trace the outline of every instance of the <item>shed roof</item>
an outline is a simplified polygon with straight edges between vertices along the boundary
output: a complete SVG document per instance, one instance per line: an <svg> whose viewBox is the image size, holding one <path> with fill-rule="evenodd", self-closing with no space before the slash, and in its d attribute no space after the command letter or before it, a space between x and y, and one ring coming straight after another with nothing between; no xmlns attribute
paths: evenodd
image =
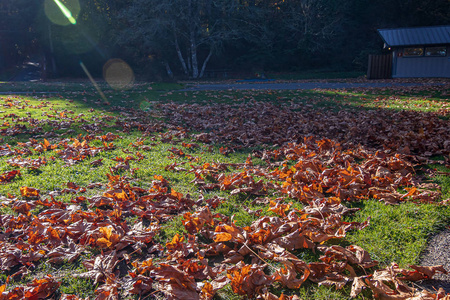
<svg viewBox="0 0 450 300"><path fill-rule="evenodd" d="M421 45L446 44L450 44L450 24L445 26L421 27L402 28L392 29L379 29L378 31L385 43L389 46L398 46Z"/></svg>

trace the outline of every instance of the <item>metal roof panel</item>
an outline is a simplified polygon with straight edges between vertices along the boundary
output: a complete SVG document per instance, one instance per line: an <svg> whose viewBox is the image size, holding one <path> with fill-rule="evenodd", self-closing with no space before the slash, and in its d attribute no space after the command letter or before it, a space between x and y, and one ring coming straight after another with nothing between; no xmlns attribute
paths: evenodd
<svg viewBox="0 0 450 300"><path fill-rule="evenodd" d="M397 46L420 45L446 44L450 44L450 24L445 26L421 27L402 28L392 29L379 29L378 31L385 43L390 46Z"/></svg>

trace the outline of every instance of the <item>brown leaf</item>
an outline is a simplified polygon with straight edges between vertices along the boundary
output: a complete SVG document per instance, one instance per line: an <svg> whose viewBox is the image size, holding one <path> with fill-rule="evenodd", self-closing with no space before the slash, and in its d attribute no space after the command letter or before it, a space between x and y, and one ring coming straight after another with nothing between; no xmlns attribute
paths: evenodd
<svg viewBox="0 0 450 300"><path fill-rule="evenodd" d="M364 280L366 277L367 276L362 276L360 277L354 277L350 294L350 297L354 298L361 293L363 289L367 287L367 286L364 281Z"/></svg>
<svg viewBox="0 0 450 300"><path fill-rule="evenodd" d="M20 190L22 197L31 198L39 198L39 193L41 192L37 189L29 187L23 186L24 187L20 187Z"/></svg>
<svg viewBox="0 0 450 300"><path fill-rule="evenodd" d="M184 219L182 220L183 224L188 232L192 234L199 232L203 227L205 225L214 226L213 217L210 210L208 206L206 206L201 208L193 214L192 215L189 211L185 214L184 215Z"/></svg>
<svg viewBox="0 0 450 300"><path fill-rule="evenodd" d="M151 259L149 259L144 261L140 264L136 263L138 262L134 262L133 261L132 266L136 268L136 272L139 274L144 274L149 272L153 270L153 269L157 267L153 265L153 260Z"/></svg>
<svg viewBox="0 0 450 300"><path fill-rule="evenodd" d="M241 243L244 243L245 241L243 230L239 228L233 224L231 225L224 224L217 226L215 230L214 240L216 243L219 242L224 242L233 240L233 241Z"/></svg>
<svg viewBox="0 0 450 300"><path fill-rule="evenodd" d="M116 233L113 232L113 228L109 226L107 227L103 227L99 228L99 232L104 236L99 238L98 238L96 242L99 247L104 248L109 248L113 246L118 243L120 239L120 235Z"/></svg>
<svg viewBox="0 0 450 300"><path fill-rule="evenodd" d="M187 274L173 266L163 263L161 263L159 267L151 271L151 275L155 276L155 280L159 281L165 288L161 291L170 299L187 299L185 300L193 299L191 300L199 299L199 294L197 291L197 286L195 282L192 277L188 276Z"/></svg>
<svg viewBox="0 0 450 300"><path fill-rule="evenodd" d="M114 275L115 274L109 274L107 278L105 283L95 290L96 296L95 300L119 300L119 284L116 279Z"/></svg>
<svg viewBox="0 0 450 300"><path fill-rule="evenodd" d="M84 264L88 271L80 274L75 274L72 276L76 277L85 278L89 279L94 280L94 283L104 282L110 274L112 274L115 267L117 263L117 258L116 251L112 251L109 255L104 256L104 255L97 256L94 260L85 261Z"/></svg>
<svg viewBox="0 0 450 300"><path fill-rule="evenodd" d="M48 252L46 256L49 258L48 262L50 263L54 263L58 264L66 262L71 263L75 261L81 254L84 248L80 246L75 244L76 243L71 242L68 247L63 246L59 246L55 248Z"/></svg>
<svg viewBox="0 0 450 300"><path fill-rule="evenodd" d="M203 300L209 300L213 299L213 298L217 292L219 290L226 286L230 281L226 276L222 276L217 278L216 278L210 282L205 282L200 294L200 299Z"/></svg>
<svg viewBox="0 0 450 300"><path fill-rule="evenodd" d="M282 285L287 287L290 289L299 289L301 285L305 282L308 277L310 273L309 267L303 261L303 270L302 268L303 274L299 280L297 277L298 274L296 268L297 270L299 266L298 262L295 266L291 261L284 261L284 267L279 270L277 270L275 274L274 281L279 281Z"/></svg>
<svg viewBox="0 0 450 300"><path fill-rule="evenodd" d="M436 272L447 274L447 272L445 269L442 265L434 266L421 266L411 265L410 267L414 269L416 271L403 271L402 273L404 276L398 278L401 280L415 281L427 279L432 279Z"/></svg>
<svg viewBox="0 0 450 300"><path fill-rule="evenodd" d="M255 265L246 265L241 262L232 268L228 270L227 276L231 281L231 286L234 293L241 295L245 295L249 297L259 293L262 289L270 285L273 281L273 277L266 275L263 271L263 267Z"/></svg>
<svg viewBox="0 0 450 300"><path fill-rule="evenodd" d="M153 288L152 284L153 280L149 277L144 276L140 275L135 276L137 277L132 278L132 289L129 290L129 293L139 295L144 295L150 292Z"/></svg>
<svg viewBox="0 0 450 300"><path fill-rule="evenodd" d="M30 288L26 290L25 295L24 294L25 299L43 299L48 297L52 295L59 287L61 283L56 281L52 276L48 275L47 276L47 277L40 279L34 279L32 283L26 286L30 287Z"/></svg>
<svg viewBox="0 0 450 300"><path fill-rule="evenodd" d="M21 176L21 174L19 170L15 170L7 172L0 174L0 183L3 182L11 182L15 177L20 176Z"/></svg>

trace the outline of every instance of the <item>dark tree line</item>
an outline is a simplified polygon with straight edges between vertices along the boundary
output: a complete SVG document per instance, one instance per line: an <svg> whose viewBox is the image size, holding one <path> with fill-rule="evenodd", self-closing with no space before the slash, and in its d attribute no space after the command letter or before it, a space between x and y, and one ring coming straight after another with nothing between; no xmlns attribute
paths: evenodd
<svg viewBox="0 0 450 300"><path fill-rule="evenodd" d="M260 70L271 71L292 71L316 69L343 70L364 70L368 54L381 51L382 43L375 30L379 28L443 25L450 24L450 2L446 0L244 0L60 0L73 13L78 23L74 25L67 21L53 0L1 0L0 7L0 73L6 74L27 60L37 60L44 65L49 76L82 76L81 61L97 76L101 76L103 64L110 58L120 58L128 62L136 72L152 78L172 77L183 78L202 78L207 70L226 70L240 72ZM61 22L53 20L60 17Z"/></svg>

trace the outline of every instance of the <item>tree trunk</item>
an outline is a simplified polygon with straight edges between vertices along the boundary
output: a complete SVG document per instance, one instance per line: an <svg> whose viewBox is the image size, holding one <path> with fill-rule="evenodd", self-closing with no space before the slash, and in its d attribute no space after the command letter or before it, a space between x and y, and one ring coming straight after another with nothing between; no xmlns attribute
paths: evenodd
<svg viewBox="0 0 450 300"><path fill-rule="evenodd" d="M206 66L213 53L212 48L211 48L209 53L205 60L204 60L201 71L199 77L200 78L202 78L204 74L205 68L206 70Z"/></svg>
<svg viewBox="0 0 450 300"><path fill-rule="evenodd" d="M50 50L50 54L52 65L52 75L53 77L57 77L57 68L54 53L54 49L52 37L51 25L49 22L48 27L48 34Z"/></svg>
<svg viewBox="0 0 450 300"><path fill-rule="evenodd" d="M188 63L188 69L190 75L192 71L192 63L190 47L191 46L187 45L186 52L187 59Z"/></svg>
<svg viewBox="0 0 450 300"><path fill-rule="evenodd" d="M47 63L46 52L44 49L43 54L43 55L41 67L41 80L44 82L48 81L47 80Z"/></svg>
<svg viewBox="0 0 450 300"><path fill-rule="evenodd" d="M176 51L181 64L184 72L186 76L189 74L186 65L185 61L181 52L176 34L177 33L174 33L175 43Z"/></svg>
<svg viewBox="0 0 450 300"><path fill-rule="evenodd" d="M197 53L197 49L195 37L195 34L193 30L191 30L190 35L190 47L191 51L192 67L192 76L195 80L196 79L199 77L198 66Z"/></svg>
<svg viewBox="0 0 450 300"><path fill-rule="evenodd" d="M169 62L164 62L164 63L166 70L167 73L170 78L173 79L173 72L172 72L169 64L167 63Z"/></svg>

